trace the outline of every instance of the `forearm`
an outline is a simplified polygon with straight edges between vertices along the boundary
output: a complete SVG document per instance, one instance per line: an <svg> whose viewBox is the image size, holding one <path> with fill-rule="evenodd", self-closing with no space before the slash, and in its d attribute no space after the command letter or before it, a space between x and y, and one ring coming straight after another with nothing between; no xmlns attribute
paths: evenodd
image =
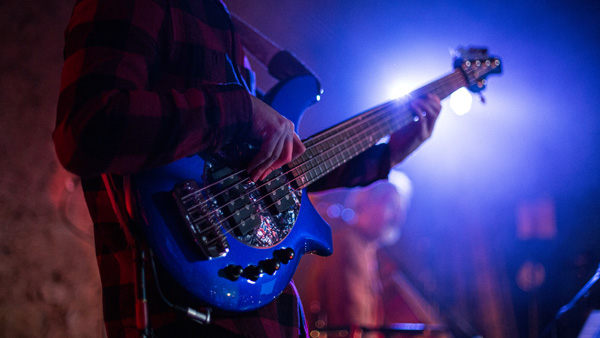
<svg viewBox="0 0 600 338"><path fill-rule="evenodd" d="M425 97L416 99L411 102L411 106L415 114L415 122L398 131L391 135L389 143L390 149L390 164L393 167L405 160L411 154L424 142L432 135L433 129L441 110L441 106L439 97L430 94Z"/></svg>

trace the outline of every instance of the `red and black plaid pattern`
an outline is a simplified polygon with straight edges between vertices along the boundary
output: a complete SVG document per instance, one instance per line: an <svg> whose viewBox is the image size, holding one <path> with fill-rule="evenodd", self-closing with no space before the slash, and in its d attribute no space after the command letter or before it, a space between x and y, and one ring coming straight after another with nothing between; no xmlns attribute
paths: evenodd
<svg viewBox="0 0 600 338"><path fill-rule="evenodd" d="M58 118L54 136L58 157L67 169L82 176L95 176L106 172L126 174L136 172L143 168L167 163L193 153L217 151L225 144L249 133L252 110L248 91L239 78L235 65L243 65L244 59L240 41L233 34L225 7L219 1L211 0L80 0L76 4L65 34L65 56L58 107Z"/></svg>
<svg viewBox="0 0 600 338"><path fill-rule="evenodd" d="M239 38L234 34L226 8L216 0L78 0L65 33L65 57L58 108L57 126L53 135L59 160L67 169L83 177L85 196L94 224L96 253L102 282L105 326L109 337L136 337L133 252L113 210L100 174L127 174L170 162L188 155L200 152L212 153L248 134L252 112L249 93L238 71L245 63ZM307 335L297 293L292 282L275 301L259 310L237 314L214 312L212 325L202 326L180 317L160 301L151 281L148 294L152 326L157 337L302 337ZM389 159L386 147L376 147L311 187L320 189L346 185L364 185L387 176ZM118 175L114 175L118 194L123 194Z"/></svg>

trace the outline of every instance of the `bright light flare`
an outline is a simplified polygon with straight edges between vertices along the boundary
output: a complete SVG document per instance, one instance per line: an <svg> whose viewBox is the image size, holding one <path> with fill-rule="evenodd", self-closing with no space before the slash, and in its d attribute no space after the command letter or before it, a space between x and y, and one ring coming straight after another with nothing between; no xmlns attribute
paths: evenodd
<svg viewBox="0 0 600 338"><path fill-rule="evenodd" d="M407 83L396 83L388 87L387 94L387 99L391 100L399 98L404 96L410 93L414 88L410 87Z"/></svg>
<svg viewBox="0 0 600 338"><path fill-rule="evenodd" d="M470 111L473 102L472 95L467 89L463 87L451 94L449 103L450 107L456 114L460 116L464 115Z"/></svg>

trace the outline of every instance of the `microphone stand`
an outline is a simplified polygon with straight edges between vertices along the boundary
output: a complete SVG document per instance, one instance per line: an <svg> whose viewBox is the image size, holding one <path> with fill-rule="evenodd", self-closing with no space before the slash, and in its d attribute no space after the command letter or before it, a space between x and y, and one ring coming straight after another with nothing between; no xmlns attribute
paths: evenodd
<svg viewBox="0 0 600 338"><path fill-rule="evenodd" d="M547 326L542 335L542 337L550 337L552 338L557 337L557 322L564 318L566 319L567 315L574 309L583 302L591 298L592 293L591 292L593 288L597 285L599 285L598 281L600 280L600 264L595 273L591 278L580 290L569 303L561 307L555 316L552 322Z"/></svg>

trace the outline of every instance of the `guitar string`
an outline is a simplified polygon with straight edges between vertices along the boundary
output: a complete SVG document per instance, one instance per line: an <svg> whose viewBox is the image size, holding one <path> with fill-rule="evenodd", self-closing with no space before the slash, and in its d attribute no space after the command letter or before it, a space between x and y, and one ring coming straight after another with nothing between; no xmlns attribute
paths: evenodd
<svg viewBox="0 0 600 338"><path fill-rule="evenodd" d="M377 112L387 108L389 106L398 104L398 100L393 100L365 112L361 114L363 118L360 120L352 120L355 118L352 118L337 125L315 137L307 140L305 142L317 140L319 142L310 146L305 153L310 153L310 150L315 148L330 140L332 138L339 137L339 129L344 129L345 132L347 128L344 124L355 124L361 122L370 122ZM188 198L192 195L199 195L209 188L226 180L236 175L239 175L245 171L241 170L221 180L210 184L202 189L191 193L181 198ZM293 167L287 172L282 174L287 174L291 171L298 170L298 167L305 166L309 162L314 162L320 155L322 158L323 152L316 157L310 158L295 167ZM261 188L265 185L270 183L275 180L279 179L281 175L264 182L264 183L256 188ZM234 184L211 197L217 197L221 194L226 192L231 189L236 185ZM237 184L243 184L249 180L245 179ZM443 85L431 90L432 91L439 90ZM366 118L363 116L371 114ZM191 207L190 210L194 210Z"/></svg>
<svg viewBox="0 0 600 338"><path fill-rule="evenodd" d="M185 199L192 195L201 193L215 185L219 184L226 180L241 174L245 171L243 169L236 172L230 174L230 175L203 187L202 189L193 192L181 198ZM455 71L447 76L448 77L456 75L460 75L459 83L453 83L453 87L458 84L462 86L468 85L468 83L464 84L465 79L459 68L456 68ZM349 122L352 123L356 116L335 126L331 129L327 130L316 136L320 137L324 137L326 132L331 132L336 128L345 128L345 124ZM435 81L430 84L416 90L411 93L427 92L427 88L446 78L442 78ZM393 100L366 111L359 115L359 116L368 114L380 108L384 108L385 104L390 104L397 100ZM465 72L470 73L466 76L473 76L474 70L469 66ZM494 63L492 63L491 70L482 75L486 76L498 66ZM215 197L233 188L234 184L213 197ZM445 85L442 85L429 91L432 92ZM311 141L314 139L311 137L303 142ZM267 182L277 179L279 178L276 177ZM246 177L242 183L248 181ZM481 77L480 73L477 77Z"/></svg>
<svg viewBox="0 0 600 338"><path fill-rule="evenodd" d="M306 161L302 162L294 167L287 167L291 169L287 172L283 172L278 176L270 178L266 181L262 181L260 185L255 186L256 189L260 189L278 179L281 178L281 174L287 174L291 171L296 170L300 167L305 165L310 162L316 160L318 156L321 156L325 153L321 153L315 157L309 157ZM317 141L317 143L307 147L305 153L307 154L319 146L321 146L332 138L338 135L328 136L324 135L317 135L317 138L311 138L304 141L305 143L311 141ZM226 180L241 174L245 172L245 170L238 170L240 171L230 174L229 176L202 188L201 190L195 191L181 198L188 198L193 195L199 195L209 188L217 184L223 183ZM243 177L242 180L235 183L220 191L216 194L212 195L213 198L218 196L232 189L234 189L237 184L243 184L250 181L248 177ZM300 158L292 162L292 163L300 160ZM366 111L363 114L372 112ZM191 212L194 208L194 207L190 208ZM319 138L323 138L320 141ZM249 192L255 192L255 190Z"/></svg>
<svg viewBox="0 0 600 338"><path fill-rule="evenodd" d="M334 133L340 129L347 129L346 125L359 122L355 118L362 115L363 119L361 119L366 121L365 115L376 113L380 109L384 109L388 105L392 105L397 104L397 100L392 100L366 111L359 115L349 119L319 134L304 141L304 143L320 139L319 143L312 146L317 146L327 140L325 135ZM223 183L224 181L236 176L243 174L245 170L242 169L227 176L200 189L182 197L182 199L188 198L192 195L198 195L218 184ZM235 184L214 195L213 197L218 197L222 193L224 193L233 188L234 188ZM264 181L266 184L275 180L279 177L274 177L268 181ZM244 178L240 183L244 183L250 180L248 178ZM419 90L424 91L422 90L428 86L425 86ZM265 185L263 183L259 188ZM308 153L309 148L305 153ZM292 162L292 163L297 161L298 159ZM304 165L303 163L298 166ZM295 171L295 168L291 169ZM455 73L450 74L454 75Z"/></svg>
<svg viewBox="0 0 600 338"><path fill-rule="evenodd" d="M400 129L411 123L413 119L412 115L404 121L400 127L394 129ZM377 114L378 113L388 113L384 109L388 108L385 103L383 108L373 112L366 111L369 113ZM220 226L219 224L216 224L200 232L202 233L211 230ZM430 90L433 92L444 88L449 86L446 85L442 85ZM225 232L230 233L235 230L242 225L231 227ZM353 136L353 138L357 138L361 136L361 133L365 134L370 131L367 129L360 133ZM220 220L221 223L227 221L231 217L235 215L233 213L225 218ZM297 177L290 181L294 182L303 177L307 174L303 174ZM455 86L460 84L459 88L464 85L464 79L459 82L454 83ZM326 140L339 136L339 132L333 135L326 138ZM298 185L299 187L298 189L292 188L292 192L296 192L298 190L302 189L303 185ZM413 110L405 103L403 107L409 111ZM271 204L267 206L267 208L281 201L281 199L275 201ZM389 120L394 120L395 116L385 116ZM266 197L265 196L253 202L254 204L260 201ZM376 128L374 129L381 129L381 124L380 126L370 127L370 129ZM210 213L214 213L221 210L223 208L219 208ZM363 151L373 145L368 145L370 146L363 148L359 153ZM333 156L317 165L318 166L322 164L326 161L331 159ZM201 221L204 221L210 215L206 215ZM282 174L284 175L290 172L295 169L292 169ZM308 161L306 161L299 166L305 165ZM279 176L273 179L281 178L281 173ZM351 142L351 140L346 140L345 143ZM329 153L333 148L327 150ZM309 161L313 160L316 158L311 158ZM309 171L315 168L313 166ZM326 174L322 174L319 178L323 176ZM337 144L334 148L339 147ZM362 120L357 123L363 122ZM209 245L212 241L208 243ZM454 88L456 87L451 87Z"/></svg>
<svg viewBox="0 0 600 338"><path fill-rule="evenodd" d="M385 107L387 105L391 104L395 104L397 100L392 100L366 111L361 114L343 122L327 130L304 141L306 143L314 140L325 137L327 133L331 134L333 132L337 129L346 128L345 124L352 123L356 123L355 118L359 116L365 116ZM245 170L241 169L241 170L234 172L223 178L218 181L213 182L203 187L199 190L192 192L188 195L182 196L182 200L188 198L192 195L198 195L218 184L223 183L224 181L236 176L243 174ZM231 189L234 188L235 184L221 191L212 197L217 197L221 194L226 192ZM413 92L414 93L419 91L424 92L422 91L434 83L423 87ZM264 182L268 183L274 180L278 179L278 177L276 177ZM243 183L250 180L247 178L243 178L243 181L237 183ZM450 74L449 76L456 75L456 72ZM321 140L319 144L323 142L325 140Z"/></svg>
<svg viewBox="0 0 600 338"><path fill-rule="evenodd" d="M306 166L308 163L313 162L323 156L335 149L331 148L325 152L321 153L314 157L310 158L294 167L290 167L288 171L280 173L279 176L273 177L267 181L263 181L261 185L257 185L256 188L259 189L272 182L290 173L291 171L298 170L299 167ZM333 138L338 137L340 133L329 129L326 134L316 135L319 137L305 140L305 142L318 140L318 142L308 147L305 153L307 153ZM372 110L364 112L362 121L354 121L354 124L361 122L368 122L372 120L376 112L373 108ZM195 194L198 195L204 191L199 190L186 196L188 197ZM224 190L211 197L216 197L228 189L224 189ZM246 177L244 180L237 183L243 183L249 181ZM364 118L365 114L370 114L369 119ZM191 211L200 205L197 205L189 209ZM379 106L385 108L386 103ZM339 147L344 144L341 143L335 146ZM248 193L256 192L256 189L248 192ZM236 202L233 200L229 202ZM239 171L243 173L243 170ZM322 163L326 161L321 161ZM228 187L229 189L233 187ZM340 125L335 126L339 127ZM219 211L220 209L215 210ZM330 157L326 159L332 158Z"/></svg>
<svg viewBox="0 0 600 338"><path fill-rule="evenodd" d="M336 137L336 135L330 136L325 136L333 133L335 129L339 129L356 117L354 117L337 125L328 130L303 141L303 142L318 141L318 142L308 147L305 152L306 153L327 141L332 137ZM242 174L246 171L242 169L227 176L200 189L182 197L182 199L187 199L193 195L197 196L212 187L238 175ZM237 182L213 195L212 198L217 197L226 192L234 188L236 184L243 184L249 181L249 177L244 177L241 181ZM261 182L263 184L255 186L255 188L259 189L272 182L280 178L281 173L280 175ZM306 164L307 163L316 159L315 157L302 162L288 171L281 174L286 174ZM373 109L363 112L363 120L367 121L364 116L371 114L370 118L375 110L373 107ZM387 102L375 108L378 108L380 108L392 102ZM197 205L189 209L192 210L200 205ZM292 163L301 159L299 158L291 162ZM319 138L323 138L320 141ZM255 190L249 192L255 192Z"/></svg>
<svg viewBox="0 0 600 338"><path fill-rule="evenodd" d="M328 150L289 170L281 173L277 176L269 181L270 182L287 175L290 171L295 170L301 166L305 166L311 162L319 161L319 158L323 158L336 149L345 145L343 142ZM217 215L224 207L223 207L212 210L195 221L200 223L206 221L210 217ZM253 190L246 192L246 195L255 192L269 182L266 182ZM312 148L316 147L322 143L332 138L333 137L329 137L310 147ZM220 225L214 225L202 231L201 230L200 234L211 230ZM234 217L235 212L240 210L239 209L233 212L230 216L220 220L222 222L227 221L230 217ZM267 196L263 196L262 198L255 200L252 204L248 204L244 206L257 204ZM201 204L188 209L193 212L196 208L206 206L205 204ZM234 203L245 196L241 196L227 203ZM323 163L332 157L327 158L311 168L309 170ZM355 139L360 137L360 134L358 134L348 141L354 141ZM298 180L303 176L298 176L291 181L293 182ZM275 201L269 207L281 200L281 199ZM234 231L237 227L230 228ZM337 135L333 135L334 138ZM286 185L284 184L279 187Z"/></svg>
<svg viewBox="0 0 600 338"><path fill-rule="evenodd" d="M200 231L199 234L203 234L209 231L216 229L222 225L218 224L214 224L210 223L210 226L205 229ZM219 208L204 216L198 220L200 223L206 221L208 217L211 217L215 215L217 211L223 208ZM234 216L236 211L239 211L239 209L230 214L230 215L218 220L221 224L227 222L230 218ZM230 227L226 229L226 233L230 233L236 230L243 225L238 225ZM245 207L249 205L255 205L260 202L264 200L267 196L261 196L261 198L255 200L250 204L243 206ZM284 198L285 196L265 206L267 209L272 206L276 204ZM411 116L410 118L405 119L406 121L403 125L407 125L414 120ZM294 181L300 180L302 176L306 176L306 173L291 180L291 182L297 183ZM296 188L291 187L292 193L296 193L297 191L302 189L302 187ZM206 243L209 245L219 240L216 238ZM352 141L356 138L360 138L361 134L357 134L353 139L347 141ZM377 129L381 127L372 127L370 129ZM364 130L369 132L369 128ZM340 147L337 144L336 147ZM333 150L333 148L327 151ZM325 161L321 162L324 163Z"/></svg>
<svg viewBox="0 0 600 338"><path fill-rule="evenodd" d="M218 181L212 182L210 184L203 187L199 190L191 192L187 195L180 197L183 199L189 198L193 195L198 195L211 188L216 185L220 184L229 179L242 174L247 170L241 169L222 178ZM312 141L316 141L320 138L329 137L325 135L331 134L334 130L343 128L359 116L355 116L334 126L330 129L329 129L302 141L305 143ZM370 114L371 114L378 109L393 102L389 101L362 113L363 119ZM231 189L236 185L234 184L224 189L211 197L217 197ZM312 145L306 149L305 154L311 149L328 140L325 138ZM259 188L279 178L275 177L263 182L263 185L259 186ZM242 177L243 181L237 183L244 183L249 181L249 177ZM291 169L292 170L304 164L304 162ZM292 163L297 161L301 158L299 158L291 162ZM313 159L308 159L309 161Z"/></svg>
<svg viewBox="0 0 600 338"><path fill-rule="evenodd" d="M419 92L424 92L424 89L429 89L429 92L433 92L438 91L442 88L446 87L448 86L443 83L443 81L441 86L434 87L436 86L433 86L442 80L446 80L447 84L448 83L456 82L455 79L453 81L453 76L458 72L456 70L455 72L450 74L447 78L443 78L427 86L425 86L421 88L414 92L412 93ZM391 104L383 104L381 109L376 109L380 107L377 107L360 115L362 118L366 114L370 114L372 118L376 114L381 111L383 111ZM318 143L321 143L335 137L339 137L339 132L335 132L336 127L332 129L334 130L329 130L328 133L333 135L328 137L324 135L316 135L324 139ZM453 83L452 89L450 93L455 90L454 89L458 87L459 88L465 85L465 81L462 77L462 75L459 83ZM282 173L285 175L291 171L296 169L297 167L306 165L306 163L311 162L315 160L319 157L323 157L321 153L317 158L310 158L309 161L305 162L285 173ZM361 120L357 121L351 119L346 122L355 124L358 123L362 123L366 121L366 119ZM315 167L317 167L325 162L325 161L329 160L335 156L333 156L328 158L324 161L320 161L322 162ZM291 181L296 181L300 178L305 176L307 175L301 175L295 178ZM222 210L222 208L218 208L220 209L213 210L212 214L215 214L217 212ZM221 220L221 222L225 221L231 217L233 216L233 214ZM198 220L203 221L207 218L206 217L213 216L209 214L204 217L203 218ZM281 177L281 173L279 176L272 179L271 181L277 179ZM280 201L282 199L276 201L272 204L268 206L270 206ZM238 226L237 227L233 227L229 228L234 231ZM314 169L315 165L307 171L310 172L310 170ZM258 202L263 199L262 198L260 199L254 202L254 203ZM221 226L217 224L212 226L215 227ZM211 230L210 226L209 228L204 231L208 231ZM329 152L333 149L328 149L327 152ZM321 177L326 174L322 174L318 177ZM405 103L405 107L402 108L407 108L406 105L406 101ZM367 148L365 148L360 151L361 153L362 151ZM312 148L316 147L316 145L311 147ZM206 189L206 186L203 190L199 190L202 191ZM336 126L340 128L340 125ZM243 173L243 170L239 171ZM298 185L301 187L302 189L302 185ZM224 178L221 182L225 180ZM391 101L392 103L395 101ZM373 145L369 145L369 147L371 146ZM336 147L338 147L337 144ZM238 211L240 210L235 210ZM231 231L226 231L229 232Z"/></svg>
<svg viewBox="0 0 600 338"><path fill-rule="evenodd" d="M221 211L222 208L220 208L215 210L201 219L195 220L198 221L204 221L207 217L214 216L210 214L215 214L216 212ZM387 108L386 104L384 104L382 109L379 109L375 111L372 115L383 111L384 113L386 108ZM324 141L328 140L335 137L339 136L339 132L325 138ZM439 90L441 88L443 88L447 85L443 85L436 88L431 89L431 92ZM311 158L310 160L306 162L301 164L301 166L306 164L307 162L316 160L318 158ZM459 83L454 83L454 87L455 86L460 84L461 86L464 84L464 80L463 80ZM302 177L307 175L302 175L293 179L292 181L296 181ZM230 218L233 214L221 220L221 222L225 221ZM334 156L332 156L323 161L321 161L321 164L328 160L329 160ZM353 137L355 138L359 137L362 135L358 134ZM357 122L357 123L361 123L365 122L365 120ZM333 149L328 149L327 152L329 152L334 149L332 148ZM260 199L254 202L254 203L258 202L263 199ZM315 167L317 166L313 166L313 168L308 169L309 171ZM282 176L280 174L279 177L273 178L276 179ZM294 168L289 171L291 171L297 169L295 168ZM236 226L231 228L235 230ZM211 230L209 227L206 231ZM321 153L319 157L323 157ZM290 172L288 171L288 172L284 173L284 175ZM402 108L408 108L406 106ZM364 130L362 134L365 134ZM336 145L337 148L340 145ZM274 202L276 203L280 200L276 201ZM302 187L302 185L299 186ZM249 192L250 193L253 191ZM235 210L238 211L240 210ZM217 226L219 225L214 225Z"/></svg>
<svg viewBox="0 0 600 338"><path fill-rule="evenodd" d="M204 234L208 232L216 229L220 227L231 218L236 215L233 213L221 219L217 219L216 222L209 222L209 225L207 229L200 231ZM289 198L289 193L295 193L303 188L295 188L291 186L287 186L291 191L284 196L274 201L270 204L266 205L262 210L265 210L278 203L284 198ZM232 226L226 227L223 229L225 234L230 234L238 229L243 226L243 223L236 223ZM215 237L207 242L207 245L211 245L223 237ZM255 205L266 198L266 196L262 196L262 197L255 201L253 201L251 205ZM279 238L274 241L278 242Z"/></svg>

